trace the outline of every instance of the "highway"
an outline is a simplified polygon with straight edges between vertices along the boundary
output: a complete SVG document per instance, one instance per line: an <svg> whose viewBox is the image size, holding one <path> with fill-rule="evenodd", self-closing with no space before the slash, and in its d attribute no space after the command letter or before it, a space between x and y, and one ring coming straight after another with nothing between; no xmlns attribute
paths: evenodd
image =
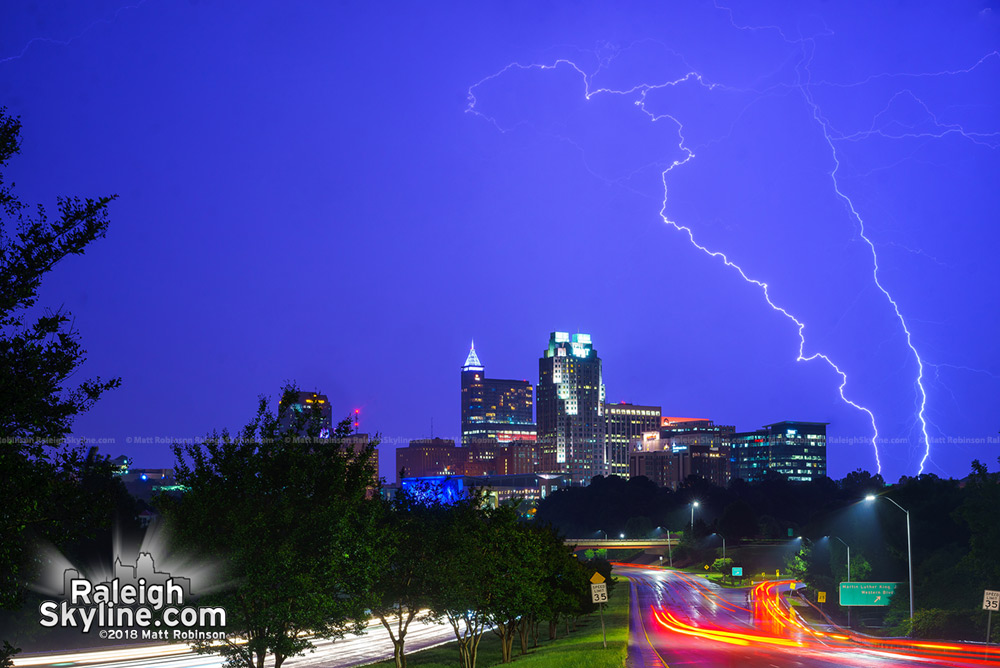
<svg viewBox="0 0 1000 668"><path fill-rule="evenodd" d="M919 666L1000 666L1000 648L992 646L988 661L984 645L913 641L904 639L876 639L837 628L814 629L803 623L780 596L790 588L791 581L764 583L750 589L725 589L698 576L652 568L616 566L614 573L630 577L631 598L629 654L632 668L765 666L770 668L799 667L824 667L889 668Z"/></svg>
<svg viewBox="0 0 1000 668"><path fill-rule="evenodd" d="M859 668L900 668L914 666L1000 666L1000 647L991 647L988 660L984 645L872 638L835 627L812 628L800 620L781 595L790 589L790 580L764 583L749 589L726 589L695 575L635 565L616 565L614 574L628 576L631 595L629 655L631 668L726 667L763 666L770 668L830 668L844 666ZM22 655L15 659L14 666L46 668L84 666L91 668L221 668L222 662L218 656L195 654L184 644L160 644L74 652ZM345 668L392 657L392 646L385 629L374 620L363 636L349 636L334 642L318 640L315 652L285 661L287 668ZM407 637L408 651L452 641L454 636L449 625L413 622Z"/></svg>
<svg viewBox="0 0 1000 668"><path fill-rule="evenodd" d="M197 655L185 644L157 644L75 652L59 652L18 656L14 661L14 667L63 668L82 666L89 668L221 668L223 660L215 655ZM349 635L337 641L315 640L316 650L303 656L288 658L281 668L342 668L393 658L392 644L387 632L377 620L372 620L362 636ZM414 620L406 637L407 652L440 644L454 640L454 632L449 624L428 624ZM273 657L269 657L267 666L273 666ZM456 649L456 663L459 656Z"/></svg>

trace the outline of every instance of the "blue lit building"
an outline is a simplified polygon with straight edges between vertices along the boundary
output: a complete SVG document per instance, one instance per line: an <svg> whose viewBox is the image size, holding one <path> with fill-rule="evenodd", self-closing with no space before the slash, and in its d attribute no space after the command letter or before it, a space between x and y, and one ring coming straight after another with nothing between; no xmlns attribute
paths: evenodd
<svg viewBox="0 0 1000 668"><path fill-rule="evenodd" d="M486 489L490 491L488 497L492 503L502 503L516 498L521 499L529 505L533 505L553 492L566 488L571 483L568 476L556 474L516 474L477 476L453 475L411 477L403 477L400 482L400 488L417 494L420 498L445 504L449 504L465 496L474 489Z"/></svg>

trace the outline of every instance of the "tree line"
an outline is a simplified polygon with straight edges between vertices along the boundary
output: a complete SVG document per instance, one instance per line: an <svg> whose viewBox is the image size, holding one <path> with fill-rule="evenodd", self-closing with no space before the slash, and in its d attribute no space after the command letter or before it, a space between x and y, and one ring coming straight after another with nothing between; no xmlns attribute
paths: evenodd
<svg viewBox="0 0 1000 668"><path fill-rule="evenodd" d="M373 493L375 440L358 450L349 439L351 419L339 423L329 438L318 438L323 424L317 408L293 415L291 425L283 411L293 404L298 390L287 387L277 415L271 413L262 398L255 418L237 434L217 433L203 443L175 447L177 482L187 488L181 495L159 496L155 501L168 523L175 546L195 554L218 555L223 572L220 579L234 584L200 598L198 603L226 608L231 636L221 647L208 641L198 644L199 651L223 654L232 665L261 668L267 655L273 655L276 668L288 657L309 650L313 637L336 638L359 632L374 614L392 638L396 666L406 666L405 641L411 622L446 620L454 632L462 668L475 668L480 641L488 630L499 637L503 662L511 662L516 640L522 654L538 644L540 624L547 624L549 638L555 637L560 620L571 626L576 618L594 611L587 580L595 570L610 578L611 567L605 560L582 564L554 529L523 519L514 504L490 505L485 491L475 491L448 504L436 500L432 490L399 490L391 500Z"/></svg>

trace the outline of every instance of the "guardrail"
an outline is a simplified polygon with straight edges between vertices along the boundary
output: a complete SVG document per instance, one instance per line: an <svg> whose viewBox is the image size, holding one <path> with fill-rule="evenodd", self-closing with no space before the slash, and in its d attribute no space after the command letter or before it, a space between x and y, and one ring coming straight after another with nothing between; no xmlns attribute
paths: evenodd
<svg viewBox="0 0 1000 668"><path fill-rule="evenodd" d="M633 548L674 547L680 544L678 538L665 539L606 539L584 538L566 538L564 542L567 544L572 544L579 547L598 548Z"/></svg>

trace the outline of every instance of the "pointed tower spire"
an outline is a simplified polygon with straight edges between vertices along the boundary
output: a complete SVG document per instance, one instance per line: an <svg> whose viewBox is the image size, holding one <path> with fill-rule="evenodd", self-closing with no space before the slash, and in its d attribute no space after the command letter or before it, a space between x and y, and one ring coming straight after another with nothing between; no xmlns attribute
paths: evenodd
<svg viewBox="0 0 1000 668"><path fill-rule="evenodd" d="M462 368L464 372L474 370L483 371L484 367L480 361L474 347L474 340L473 340L470 347L470 351Z"/></svg>

